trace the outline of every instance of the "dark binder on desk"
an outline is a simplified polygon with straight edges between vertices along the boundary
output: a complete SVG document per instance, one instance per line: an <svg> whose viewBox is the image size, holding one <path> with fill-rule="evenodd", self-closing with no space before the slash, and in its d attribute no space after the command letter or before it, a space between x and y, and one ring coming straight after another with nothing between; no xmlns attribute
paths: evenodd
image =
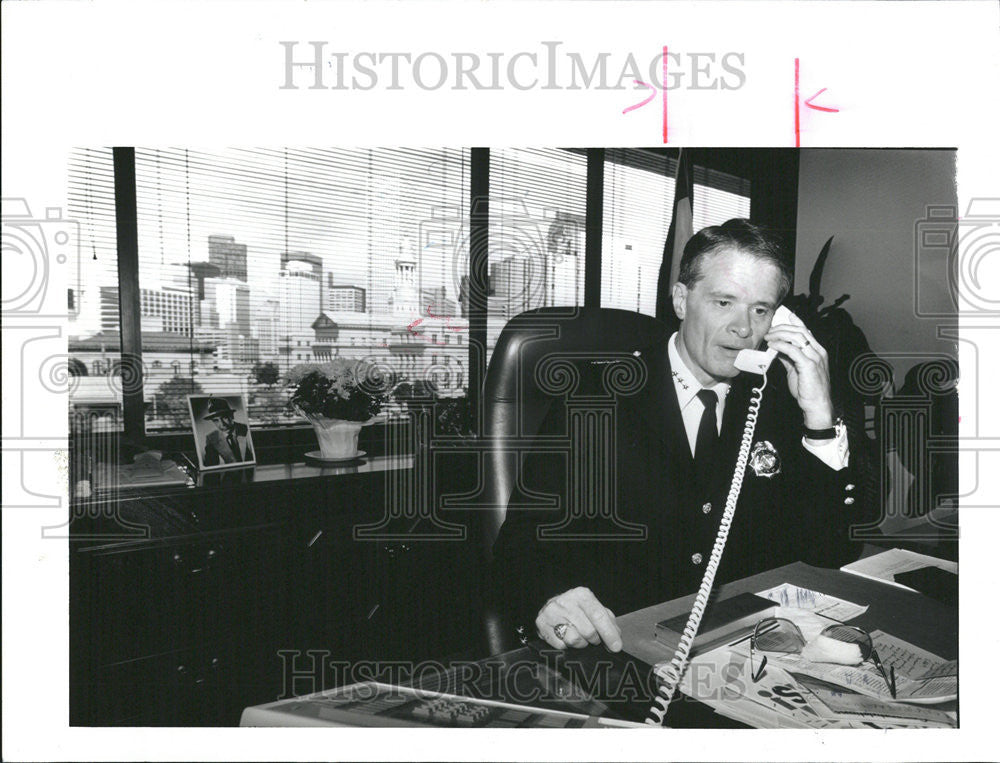
<svg viewBox="0 0 1000 763"><path fill-rule="evenodd" d="M743 593L726 599L713 601L705 611L698 634L692 645L694 651L703 651L742 634L749 634L760 620L773 614L774 609L778 606L775 602L750 593ZM654 635L656 640L671 648L676 647L690 614L686 612L682 614L656 623Z"/></svg>
<svg viewBox="0 0 1000 763"><path fill-rule="evenodd" d="M925 567L920 569L901 573L894 574L894 582L914 589L926 596L948 605L958 607L958 576L951 572L934 567Z"/></svg>

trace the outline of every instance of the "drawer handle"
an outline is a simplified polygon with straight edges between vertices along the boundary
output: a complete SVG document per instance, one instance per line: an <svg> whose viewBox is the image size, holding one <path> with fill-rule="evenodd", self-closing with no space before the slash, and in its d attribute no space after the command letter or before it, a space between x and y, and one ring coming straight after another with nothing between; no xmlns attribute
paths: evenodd
<svg viewBox="0 0 1000 763"><path fill-rule="evenodd" d="M205 552L204 563L200 566L192 567L188 569L188 574L195 574L200 573L208 568L218 556L218 551L210 548ZM174 552L172 556L172 560L175 566L181 566L184 562L184 556L179 552Z"/></svg>

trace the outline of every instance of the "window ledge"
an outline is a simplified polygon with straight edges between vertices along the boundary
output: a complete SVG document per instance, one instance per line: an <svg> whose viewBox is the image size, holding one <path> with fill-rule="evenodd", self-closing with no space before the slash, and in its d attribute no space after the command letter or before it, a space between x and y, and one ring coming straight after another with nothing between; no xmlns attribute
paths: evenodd
<svg viewBox="0 0 1000 763"><path fill-rule="evenodd" d="M304 480L346 479L396 470L410 470L413 466L413 455L364 457L351 462L325 465L306 462L267 464L246 467L211 470L199 472L189 464L183 464L184 458L173 453L171 457L190 475L187 485L160 485L120 487L116 485L97 486L93 495L87 499L75 498L73 503L82 506L109 504L129 500L188 496L246 490L259 486L273 486L277 483Z"/></svg>

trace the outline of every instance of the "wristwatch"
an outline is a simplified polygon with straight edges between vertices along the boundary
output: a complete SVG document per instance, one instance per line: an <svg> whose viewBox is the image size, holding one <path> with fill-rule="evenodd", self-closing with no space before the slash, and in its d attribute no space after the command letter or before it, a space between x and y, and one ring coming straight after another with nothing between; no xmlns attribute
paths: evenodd
<svg viewBox="0 0 1000 763"><path fill-rule="evenodd" d="M829 440L837 438L844 427L843 419L838 417L835 421L832 427L821 429L813 429L803 426L803 433L806 438L814 441Z"/></svg>

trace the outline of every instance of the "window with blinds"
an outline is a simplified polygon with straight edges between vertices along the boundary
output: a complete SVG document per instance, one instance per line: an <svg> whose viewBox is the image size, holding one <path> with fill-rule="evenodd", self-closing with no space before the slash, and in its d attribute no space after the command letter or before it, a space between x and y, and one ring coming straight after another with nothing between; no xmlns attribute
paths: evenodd
<svg viewBox="0 0 1000 763"><path fill-rule="evenodd" d="M468 303L470 156L468 149L135 149L144 419L148 432L189 428L187 395L207 393L244 395L254 426L285 425L302 421L288 406L287 374L297 365L337 358L367 359L380 365L397 382L425 380L446 396L464 394L469 383ZM490 153L488 356L507 320L527 309L583 305L585 256L586 152L560 149L498 149ZM71 402L121 412L120 322L112 150L75 150L69 163L70 213L79 222L84 264L80 281L68 288L74 315L70 324ZM605 168L602 305L653 314L659 266L672 208L675 161L660 153L634 149L608 149ZM739 177L695 167L694 227L749 214L749 183Z"/></svg>
<svg viewBox="0 0 1000 763"><path fill-rule="evenodd" d="M240 394L247 398L252 425L281 425L301 421L287 406L285 379L294 366L340 357L369 359L391 374L395 382L427 380L443 395L462 395L468 383L468 326L462 281L468 263L468 151L460 149L233 149L229 150L135 149L145 420L147 432L189 427L187 394ZM108 338L117 336L117 286L112 270L103 278L101 330Z"/></svg>
<svg viewBox="0 0 1000 763"><path fill-rule="evenodd" d="M664 247L672 215L677 160L661 154L637 149L608 149L605 154L605 181L602 250L602 306L655 315L657 283ZM748 217L750 212L750 182L742 178L695 165L694 170L693 227L695 231L737 217Z"/></svg>
<svg viewBox="0 0 1000 763"><path fill-rule="evenodd" d="M557 149L499 149L490 152L489 296L488 301L487 344L488 360L501 330L509 319L524 311L541 307L575 307L583 304L584 285L586 182L586 152Z"/></svg>
<svg viewBox="0 0 1000 763"><path fill-rule="evenodd" d="M88 430L118 431L122 430L122 387L121 340L119 332L119 308L113 159L111 148L88 148L71 151L68 168L68 216L78 224L80 261L79 271L71 270L71 281L67 284L69 315L67 330L69 358L67 364L71 431Z"/></svg>

